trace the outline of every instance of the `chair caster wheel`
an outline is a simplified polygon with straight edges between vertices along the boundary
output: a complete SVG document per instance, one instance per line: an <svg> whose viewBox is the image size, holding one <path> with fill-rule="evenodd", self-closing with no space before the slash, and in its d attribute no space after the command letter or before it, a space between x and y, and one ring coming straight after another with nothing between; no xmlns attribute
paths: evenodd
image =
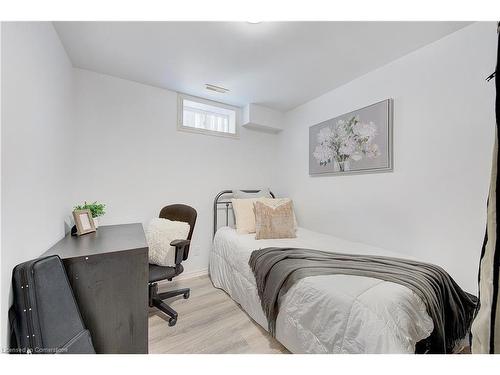
<svg viewBox="0 0 500 375"><path fill-rule="evenodd" d="M178 318L171 318L168 323L171 327L176 325L177 319Z"/></svg>
<svg viewBox="0 0 500 375"><path fill-rule="evenodd" d="M188 299L190 296L190 292L189 291L185 293L184 293L183 297L184 299Z"/></svg>

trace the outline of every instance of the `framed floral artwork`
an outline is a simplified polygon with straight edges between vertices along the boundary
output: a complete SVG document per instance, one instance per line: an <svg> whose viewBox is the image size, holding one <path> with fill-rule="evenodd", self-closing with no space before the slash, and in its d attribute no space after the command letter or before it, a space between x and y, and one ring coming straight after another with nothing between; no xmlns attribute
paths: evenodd
<svg viewBox="0 0 500 375"><path fill-rule="evenodd" d="M393 99L388 99L314 125L309 128L309 175L366 173L381 172L388 172L393 170L392 140L393 118Z"/></svg>

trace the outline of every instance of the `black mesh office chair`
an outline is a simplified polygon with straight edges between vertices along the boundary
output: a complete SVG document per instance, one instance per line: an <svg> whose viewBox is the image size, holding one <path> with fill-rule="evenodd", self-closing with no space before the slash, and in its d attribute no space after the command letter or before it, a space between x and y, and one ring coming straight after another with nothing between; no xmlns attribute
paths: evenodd
<svg viewBox="0 0 500 375"><path fill-rule="evenodd" d="M164 207L160 212L159 217L174 221L180 221L188 223L190 227L189 233L187 239L179 239L172 241L170 245L175 247L175 267L165 266L161 266L153 264L149 264L149 306L157 308L169 316L169 325L172 326L176 325L178 313L163 301L166 299L181 295L186 299L190 297L190 288L181 289L162 293L158 293L158 287L157 282L165 279L170 281L175 277L182 273L184 269L180 263L188 258L190 243L197 216L197 211L193 208L189 206L180 204L175 204Z"/></svg>

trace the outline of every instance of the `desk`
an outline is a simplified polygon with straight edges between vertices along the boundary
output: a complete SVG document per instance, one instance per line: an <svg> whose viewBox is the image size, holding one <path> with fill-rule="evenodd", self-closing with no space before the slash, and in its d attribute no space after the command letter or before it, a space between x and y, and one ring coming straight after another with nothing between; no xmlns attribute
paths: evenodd
<svg viewBox="0 0 500 375"><path fill-rule="evenodd" d="M125 224L123 225L100 226L96 232L77 237L68 235L41 256L59 255L63 261L66 271L85 324L90 331L95 349L97 353L148 353L148 249L142 224Z"/></svg>

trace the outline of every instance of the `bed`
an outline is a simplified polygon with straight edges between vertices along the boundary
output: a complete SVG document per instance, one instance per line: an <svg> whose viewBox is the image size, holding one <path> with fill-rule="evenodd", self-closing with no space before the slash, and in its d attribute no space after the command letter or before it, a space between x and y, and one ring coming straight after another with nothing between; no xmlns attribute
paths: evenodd
<svg viewBox="0 0 500 375"><path fill-rule="evenodd" d="M411 290L401 285L372 278L346 275L312 276L301 280L280 297L279 303L280 307L276 322L276 337L291 353L415 353L417 343L430 335L434 326L423 301ZM222 289L247 312L252 319L267 330L268 324L260 303L254 276L248 263L252 251L268 247L290 247L309 248L340 253L393 256L398 254L368 245L353 242L301 228L297 228L297 239L255 240L255 234L239 234L230 225L228 217L229 203L220 197L232 191L223 191L214 201L214 240L209 263L210 277L215 287ZM218 229L219 203L225 208L226 225Z"/></svg>

